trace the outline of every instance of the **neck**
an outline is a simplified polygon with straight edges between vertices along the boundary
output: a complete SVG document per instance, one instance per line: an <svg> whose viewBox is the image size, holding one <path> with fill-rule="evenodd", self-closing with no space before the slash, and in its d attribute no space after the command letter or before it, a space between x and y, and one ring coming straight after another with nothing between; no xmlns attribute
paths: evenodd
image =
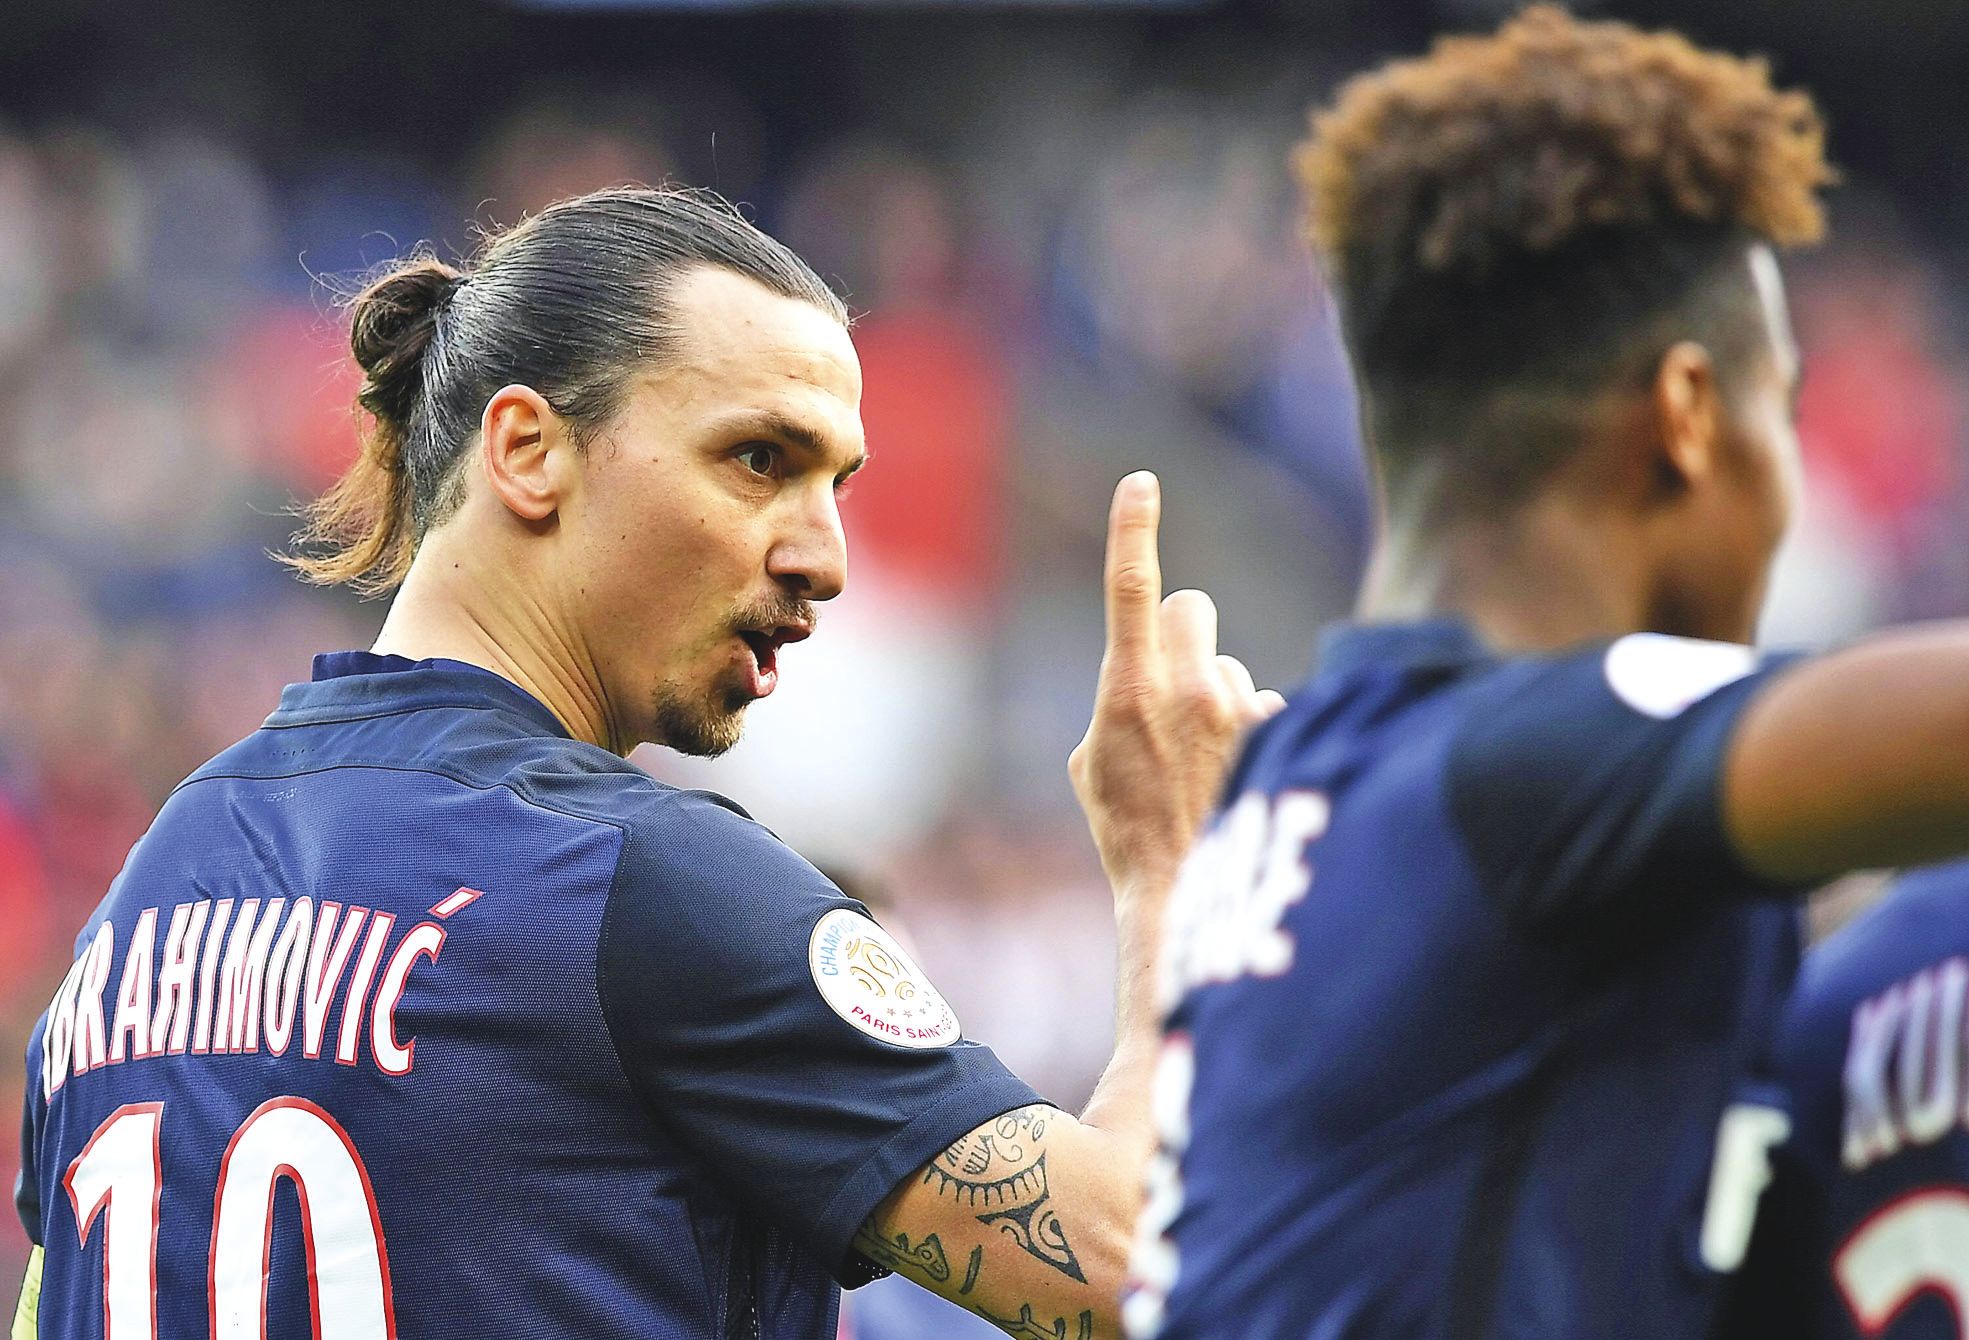
<svg viewBox="0 0 1969 1340"><path fill-rule="evenodd" d="M447 658L498 673L543 702L573 737L624 754L634 745L620 740L593 668L567 631L556 626L544 603L486 573L501 571L499 563L475 559L471 547L441 531L427 537L394 600L372 651L415 659Z"/></svg>
<svg viewBox="0 0 1969 1340"><path fill-rule="evenodd" d="M1650 581L1635 546L1614 519L1560 496L1540 496L1503 520L1437 522L1425 525L1400 517L1387 526L1372 556L1357 613L1366 621L1383 622L1452 614L1470 623L1487 644L1505 652L1538 652L1650 628Z"/></svg>

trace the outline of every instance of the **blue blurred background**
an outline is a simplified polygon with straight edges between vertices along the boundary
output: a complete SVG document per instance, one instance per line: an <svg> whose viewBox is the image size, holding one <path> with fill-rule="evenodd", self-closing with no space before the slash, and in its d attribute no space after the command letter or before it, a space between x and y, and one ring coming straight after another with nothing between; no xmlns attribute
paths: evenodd
<svg viewBox="0 0 1969 1340"><path fill-rule="evenodd" d="M1252 0L1248 3L682 5L401 3L136 5L17 0L0 8L0 640L0 1053L16 1057L83 921L171 785L260 719L316 650L368 644L383 607L300 587L265 556L291 529L286 507L329 482L354 451L353 382L333 295L364 269L425 240L445 255L556 197L621 180L716 186L808 257L858 311L873 467L848 503L853 581L733 755L705 765L646 750L637 759L659 775L727 790L815 859L879 889L968 1025L1064 1106L1081 1102L1107 1052L1111 943L1104 888L1064 778L1064 757L1085 723L1100 644L1099 543L1107 490L1128 468L1157 468L1167 487L1166 576L1219 598L1225 644L1282 687L1305 672L1316 626L1346 610L1370 518L1348 382L1318 282L1298 243L1284 155L1337 79L1448 27L1490 24L1507 8L1484 0ZM1823 643L1886 620L1969 609L1963 341L1969 234L1969 8L1939 0L1636 2L1579 5L1773 56L1781 77L1820 94L1844 171L1833 243L1790 269L1807 362L1808 507L1784 561L1768 630L1776 641ZM9 1215L0 1231L0 1280L16 1279L26 1244ZM0 1111L19 1102L19 1066L0 1069Z"/></svg>

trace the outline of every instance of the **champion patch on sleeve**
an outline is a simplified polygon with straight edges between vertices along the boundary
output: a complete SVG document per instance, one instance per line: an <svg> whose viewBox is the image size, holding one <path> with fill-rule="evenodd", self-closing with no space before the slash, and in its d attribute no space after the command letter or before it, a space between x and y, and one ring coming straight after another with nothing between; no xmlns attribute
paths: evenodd
<svg viewBox="0 0 1969 1340"><path fill-rule="evenodd" d="M816 924L810 939L810 969L821 996L833 1011L861 1032L886 1042L910 1048L931 1048L951 1045L961 1039L961 1026L949 1005L895 939L870 918L845 907L827 912Z"/></svg>
<svg viewBox="0 0 1969 1340"><path fill-rule="evenodd" d="M1604 659L1605 678L1615 693L1635 711L1660 719L1672 718L1715 691L1751 673L1757 666L1756 652L1749 646L1642 632L1624 637L1610 645Z"/></svg>

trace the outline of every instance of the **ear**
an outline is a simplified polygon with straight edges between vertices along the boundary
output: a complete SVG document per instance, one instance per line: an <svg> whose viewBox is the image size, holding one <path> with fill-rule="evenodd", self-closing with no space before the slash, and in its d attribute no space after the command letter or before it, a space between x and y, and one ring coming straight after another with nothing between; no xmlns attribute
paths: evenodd
<svg viewBox="0 0 1969 1340"><path fill-rule="evenodd" d="M1679 491L1710 479L1720 470L1724 416L1713 361L1707 349L1691 340L1672 345L1658 365L1651 393L1661 452L1659 463L1670 484Z"/></svg>
<svg viewBox="0 0 1969 1340"><path fill-rule="evenodd" d="M492 491L507 509L528 522L540 522L553 514L561 504L569 479L564 469L572 444L567 424L539 393L526 385L514 384L501 388L487 402L481 422L481 460Z"/></svg>

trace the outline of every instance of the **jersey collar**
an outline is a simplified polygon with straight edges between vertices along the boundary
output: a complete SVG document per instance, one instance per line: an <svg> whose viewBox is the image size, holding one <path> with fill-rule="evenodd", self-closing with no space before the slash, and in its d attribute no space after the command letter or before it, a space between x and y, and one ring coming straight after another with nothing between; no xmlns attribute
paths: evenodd
<svg viewBox="0 0 1969 1340"><path fill-rule="evenodd" d="M1492 655L1472 628L1460 618L1442 617L1405 622L1380 624L1347 622L1331 625L1321 633L1318 660L1318 671L1343 673L1368 666L1389 665L1404 667L1454 667L1488 659Z"/></svg>
<svg viewBox="0 0 1969 1340"><path fill-rule="evenodd" d="M358 719L432 707L471 707L495 709L522 718L534 733L573 738L553 712L534 696L497 673L464 662L441 658L419 660L360 651L344 651L316 655L310 682L288 685L266 726L279 727Z"/></svg>

